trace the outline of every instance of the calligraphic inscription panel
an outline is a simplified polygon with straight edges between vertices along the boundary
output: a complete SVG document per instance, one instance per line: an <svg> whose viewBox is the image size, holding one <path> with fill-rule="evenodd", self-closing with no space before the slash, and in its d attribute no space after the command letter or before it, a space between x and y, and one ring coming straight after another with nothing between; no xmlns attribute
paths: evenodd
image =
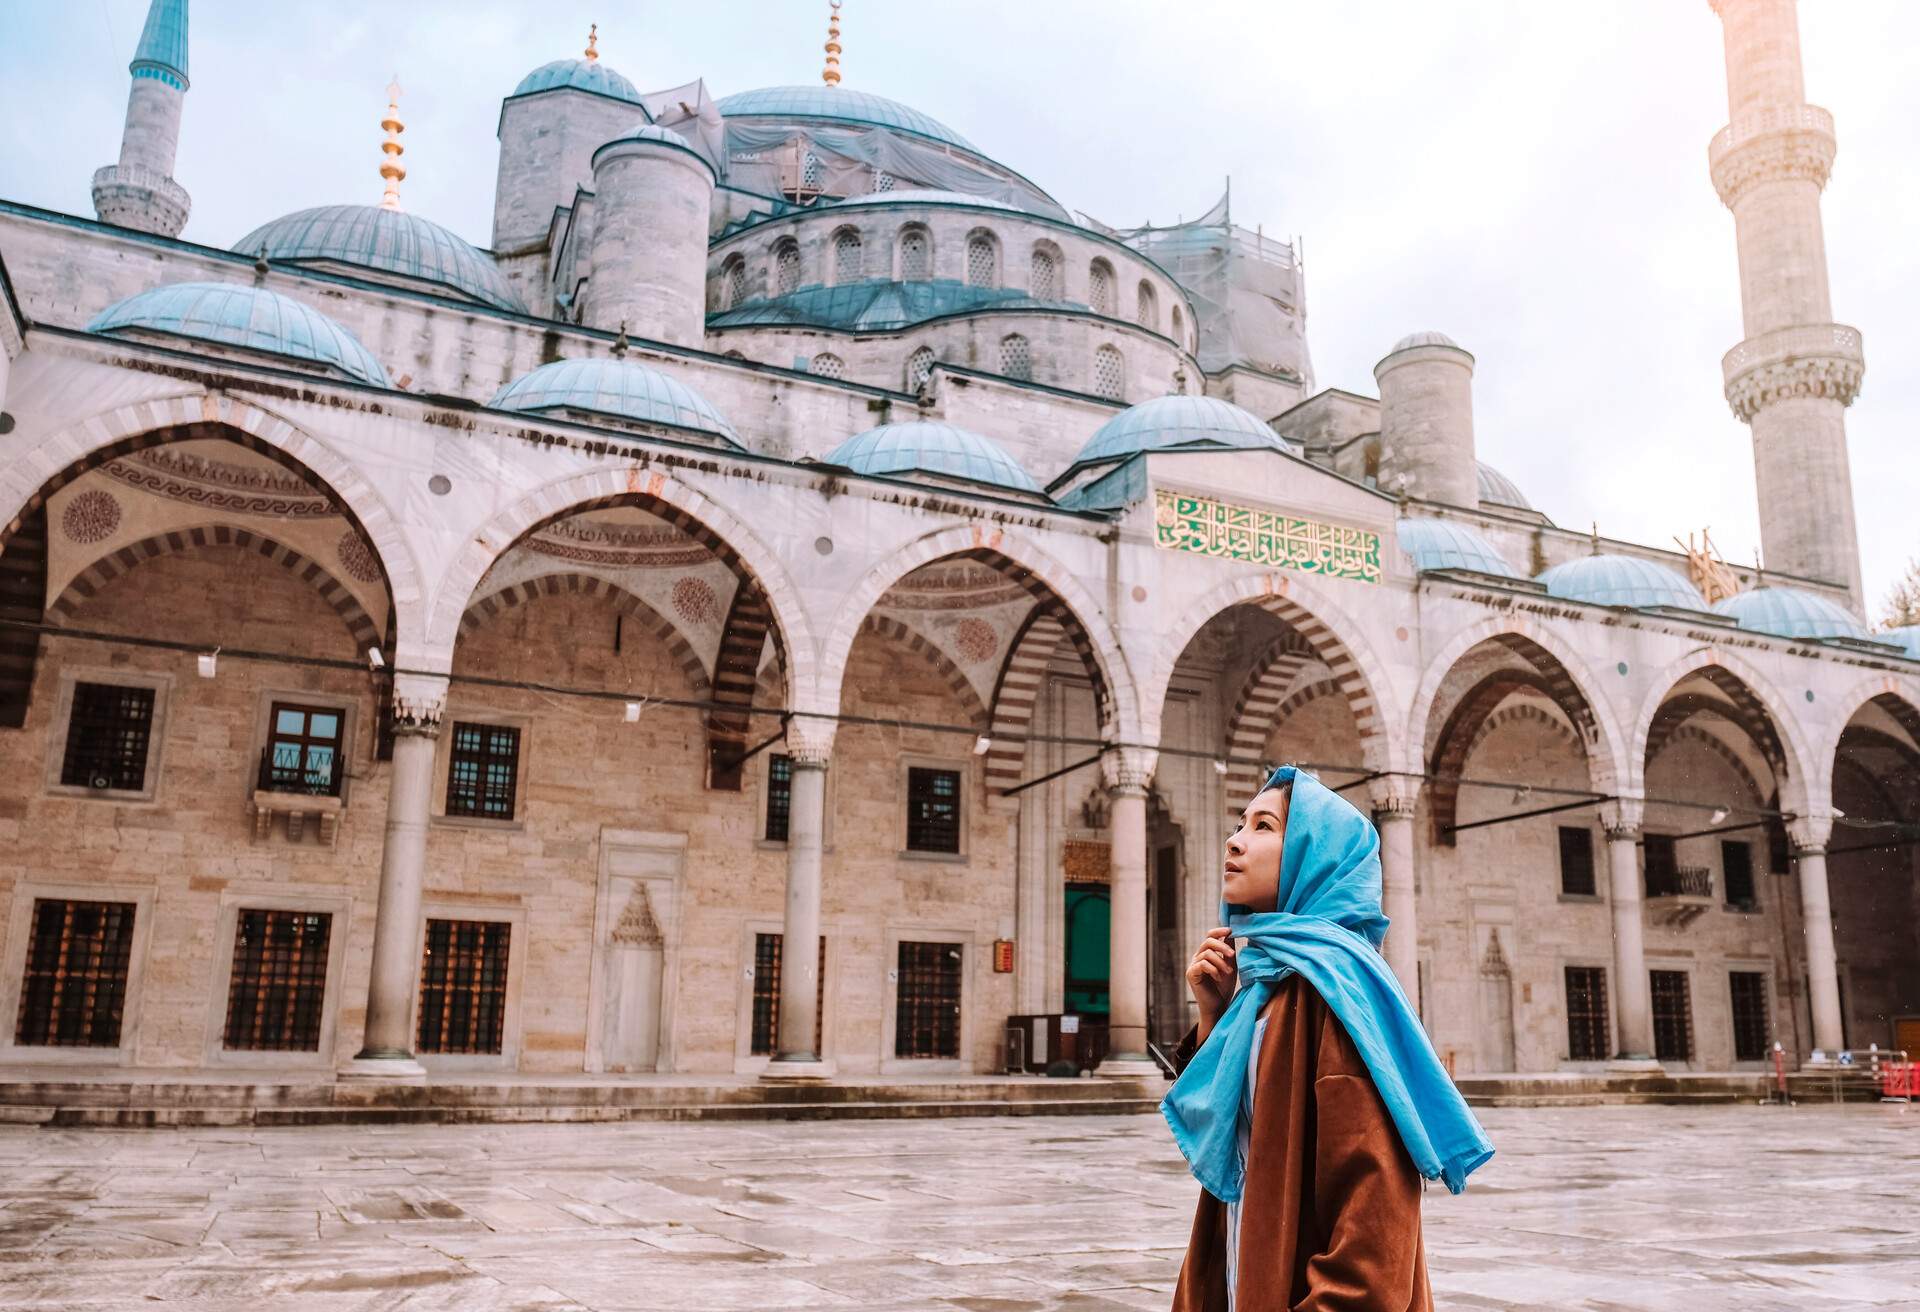
<svg viewBox="0 0 1920 1312"><path fill-rule="evenodd" d="M1164 489L1156 489L1156 544L1163 548L1267 566L1377 583L1382 578L1380 536L1369 530L1322 523Z"/></svg>

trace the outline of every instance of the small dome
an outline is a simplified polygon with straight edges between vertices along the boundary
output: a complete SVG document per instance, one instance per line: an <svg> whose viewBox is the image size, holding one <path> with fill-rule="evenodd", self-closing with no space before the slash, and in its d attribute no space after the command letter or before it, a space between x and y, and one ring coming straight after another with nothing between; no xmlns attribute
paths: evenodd
<svg viewBox="0 0 1920 1312"><path fill-rule="evenodd" d="M1480 503L1529 511L1533 509L1516 484L1509 478L1484 462L1476 462L1477 469L1478 497Z"/></svg>
<svg viewBox="0 0 1920 1312"><path fill-rule="evenodd" d="M171 334L322 364L375 387L392 386L382 366L348 329L300 302L259 287L235 284L194 282L167 285L141 292L104 310L87 325L90 332L141 330Z"/></svg>
<svg viewBox="0 0 1920 1312"><path fill-rule="evenodd" d="M523 78L512 94L518 96L565 88L587 91L636 104L641 104L641 96L636 87L625 77L598 60L591 61L576 57L556 60L538 67Z"/></svg>
<svg viewBox="0 0 1920 1312"><path fill-rule="evenodd" d="M889 191L868 193L843 199L833 203L844 206L885 204L894 205L959 205L1022 212L1018 207L1000 200L953 191L925 188L905 188Z"/></svg>
<svg viewBox="0 0 1920 1312"><path fill-rule="evenodd" d="M1263 421L1244 409L1213 397L1169 395L1140 403L1121 412L1098 429L1076 457L1077 464L1122 458L1143 451L1210 448L1237 449L1270 449L1298 453Z"/></svg>
<svg viewBox="0 0 1920 1312"><path fill-rule="evenodd" d="M908 421L882 425L846 440L823 459L868 474L923 472L1038 494L1039 486L1003 448L984 436L945 423L930 421Z"/></svg>
<svg viewBox="0 0 1920 1312"><path fill-rule="evenodd" d="M1458 343L1443 333L1435 331L1422 331L1409 334L1398 341L1387 354L1425 346L1438 346L1460 350Z"/></svg>
<svg viewBox="0 0 1920 1312"><path fill-rule="evenodd" d="M571 410L709 432L739 446L735 430L709 402L692 388L647 365L629 360L603 359L560 360L538 368L506 385L490 402L491 408L530 412Z"/></svg>
<svg viewBox="0 0 1920 1312"><path fill-rule="evenodd" d="M265 258L292 262L329 261L372 269L446 287L466 297L495 307L525 313L525 308L491 260L450 230L416 215L371 205L335 205L307 209L281 217L253 230L231 248L238 253Z"/></svg>
<svg viewBox="0 0 1920 1312"><path fill-rule="evenodd" d="M1741 628L1791 638L1824 638L1828 637L1871 638L1864 624L1837 602L1815 593L1794 587L1764 586L1735 594L1716 603L1712 608L1716 613L1735 619Z"/></svg>
<svg viewBox="0 0 1920 1312"><path fill-rule="evenodd" d="M1616 607L1670 607L1703 612L1709 609L1703 597L1689 581L1670 567L1641 558L1614 554L1599 554L1576 558L1548 569L1537 576L1552 596Z"/></svg>
<svg viewBox="0 0 1920 1312"><path fill-rule="evenodd" d="M724 117L754 117L784 119L821 119L885 127L910 132L978 154L978 148L934 118L895 101L865 92L836 87L803 85L764 88L732 94L715 101L715 107Z"/></svg>
<svg viewBox="0 0 1920 1312"><path fill-rule="evenodd" d="M1874 636L1879 640L1904 647L1908 659L1920 661L1920 625L1910 625L1893 628Z"/></svg>
<svg viewBox="0 0 1920 1312"><path fill-rule="evenodd" d="M1399 545L1413 560L1417 572L1444 569L1456 569L1511 578L1521 577L1485 538L1473 529L1449 520L1422 517L1399 519L1397 527Z"/></svg>

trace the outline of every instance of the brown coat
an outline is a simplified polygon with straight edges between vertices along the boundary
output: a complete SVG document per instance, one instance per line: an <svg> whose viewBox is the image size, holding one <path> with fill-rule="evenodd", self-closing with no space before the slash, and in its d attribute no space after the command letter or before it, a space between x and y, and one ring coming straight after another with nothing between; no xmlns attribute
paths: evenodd
<svg viewBox="0 0 1920 1312"><path fill-rule="evenodd" d="M1256 1068L1256 1087L1243 1193L1236 1312L1432 1312L1421 1227L1422 1184L1363 1061L1338 1019L1303 977L1294 974L1277 986L1266 1010L1267 1026ZM1174 1297L1173 1312L1226 1312L1226 1206L1202 1188L1189 1245ZM1190 1031L1174 1056L1183 1065L1195 1049L1196 1031Z"/></svg>

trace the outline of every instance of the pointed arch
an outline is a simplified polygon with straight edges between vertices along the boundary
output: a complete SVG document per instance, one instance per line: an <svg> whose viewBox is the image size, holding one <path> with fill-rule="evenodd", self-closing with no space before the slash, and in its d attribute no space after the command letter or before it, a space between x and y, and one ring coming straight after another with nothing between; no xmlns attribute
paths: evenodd
<svg viewBox="0 0 1920 1312"><path fill-rule="evenodd" d="M543 596L572 595L607 598L619 613L632 617L648 632L665 645L670 655L687 679L695 697L703 700L711 695L711 683L702 660L677 625L633 592L593 575L574 572L558 572L524 580L474 600L460 620L462 638L511 609Z"/></svg>
<svg viewBox="0 0 1920 1312"><path fill-rule="evenodd" d="M1058 612L1038 605L1028 615L1009 646L1000 668L990 705L991 711L987 733L991 743L984 768L988 802L1002 798L1003 791L1020 783L1027 755L1027 740L1048 666L1062 643L1068 641L1066 626Z"/></svg>
<svg viewBox="0 0 1920 1312"><path fill-rule="evenodd" d="M1812 759L1800 728L1772 683L1736 654L1711 646L1699 648L1670 663L1651 681L1649 693L1640 706L1629 742L1627 783L1635 794L1645 793L1645 770L1656 722L1664 724L1660 711L1683 681L1697 674L1726 698L1711 708L1738 723L1775 770L1781 807L1804 815L1814 798L1824 796L1825 774L1815 775L1809 765Z"/></svg>
<svg viewBox="0 0 1920 1312"><path fill-rule="evenodd" d="M1226 721L1226 794L1228 812L1238 815L1240 808L1232 799L1251 797L1264 779L1265 745L1278 721L1281 704L1302 668L1319 660L1315 651L1296 631L1289 630L1262 652L1249 671Z"/></svg>
<svg viewBox="0 0 1920 1312"><path fill-rule="evenodd" d="M919 632L900 621L889 616L869 614L863 622L860 631L901 645L918 654L941 675L949 689L962 704L968 719L984 727L987 720L987 710L971 680L947 655Z"/></svg>

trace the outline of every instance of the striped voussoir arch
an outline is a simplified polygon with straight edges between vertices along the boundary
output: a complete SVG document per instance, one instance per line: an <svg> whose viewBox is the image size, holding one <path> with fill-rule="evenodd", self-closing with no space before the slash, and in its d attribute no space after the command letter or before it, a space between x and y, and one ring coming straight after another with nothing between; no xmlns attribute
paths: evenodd
<svg viewBox="0 0 1920 1312"><path fill-rule="evenodd" d="M1255 605L1286 623L1328 668L1330 678L1347 701L1353 716L1363 758L1375 745L1374 739L1384 739L1384 730L1373 694L1353 653L1331 628L1298 603L1280 595L1266 594L1248 600L1245 604Z"/></svg>
<svg viewBox="0 0 1920 1312"><path fill-rule="evenodd" d="M507 586L472 603L462 617L459 628L463 638L508 610L542 596L570 595L608 598L619 612L635 618L645 630L664 643L673 659L685 675L696 698L704 700L710 695L711 685L704 663L679 629L641 598L627 590L595 576L572 572L564 572L541 576Z"/></svg>
<svg viewBox="0 0 1920 1312"><path fill-rule="evenodd" d="M1522 724L1546 728L1560 738L1576 751L1584 751L1576 735L1566 722L1537 705L1521 703L1502 707L1487 716L1473 735L1465 755L1470 759L1491 734L1503 727Z"/></svg>
<svg viewBox="0 0 1920 1312"><path fill-rule="evenodd" d="M971 681L947 655L921 634L893 617L870 613L862 622L860 632L899 643L920 655L935 667L949 688L964 705L967 718L975 724L984 724L987 718L985 708Z"/></svg>
<svg viewBox="0 0 1920 1312"><path fill-rule="evenodd" d="M708 719L709 788L738 792L743 782L743 757L754 728L751 711L765 649L770 632L779 643L769 604L757 581L743 574L730 606L714 670L712 699L716 704Z"/></svg>
<svg viewBox="0 0 1920 1312"><path fill-rule="evenodd" d="M1762 786L1738 751L1724 740L1704 729L1691 725L1677 726L1664 736L1661 745L1663 751L1683 744L1696 746L1716 757L1736 775L1756 802L1765 799L1770 791Z"/></svg>
<svg viewBox="0 0 1920 1312"><path fill-rule="evenodd" d="M1265 777L1265 748L1270 735L1279 722L1281 703L1302 669L1320 659L1319 655L1297 632L1289 631L1269 646L1255 662L1240 690L1227 722L1226 760L1228 765L1225 804L1230 817L1237 815Z"/></svg>
<svg viewBox="0 0 1920 1312"><path fill-rule="evenodd" d="M1701 713L1714 714L1735 725L1757 748L1777 779L1784 780L1788 772L1785 750L1766 711L1755 695L1736 676L1716 666L1701 670L1725 696L1725 700L1700 692L1680 692L1670 695L1657 710L1648 731L1645 762L1650 763L1658 756L1671 736L1689 719ZM1712 677L1715 671L1724 678Z"/></svg>
<svg viewBox="0 0 1920 1312"><path fill-rule="evenodd" d="M1093 642L1082 621L1035 570L992 548L980 547L955 553L947 559L968 559L991 566L1034 598L1039 607L1053 615L1060 624L1067 640L1073 645L1094 689L1098 721L1104 734L1112 723L1116 712L1113 696Z"/></svg>
<svg viewBox="0 0 1920 1312"><path fill-rule="evenodd" d="M1027 756L1026 736L1030 731L1045 673L1060 645L1069 638L1061 615L1042 606L1031 612L1011 644L1003 662L992 700L988 731L991 742L985 765L986 794L990 802L1021 781Z"/></svg>
<svg viewBox="0 0 1920 1312"><path fill-rule="evenodd" d="M281 543L247 529L224 524L166 531L109 552L75 577L47 609L47 622L62 626L103 587L145 561L190 550L206 548L234 549L252 554L285 569L314 589L342 620L362 653L380 643L380 631L355 594L318 563Z"/></svg>
<svg viewBox="0 0 1920 1312"><path fill-rule="evenodd" d="M1531 668L1502 667L1485 676L1459 699L1449 714L1436 741L1428 766L1432 835L1435 845L1454 846L1459 794L1465 762L1482 725L1508 697L1528 691L1552 699L1555 685L1545 676ZM1583 755L1587 755L1586 744L1582 743Z"/></svg>

